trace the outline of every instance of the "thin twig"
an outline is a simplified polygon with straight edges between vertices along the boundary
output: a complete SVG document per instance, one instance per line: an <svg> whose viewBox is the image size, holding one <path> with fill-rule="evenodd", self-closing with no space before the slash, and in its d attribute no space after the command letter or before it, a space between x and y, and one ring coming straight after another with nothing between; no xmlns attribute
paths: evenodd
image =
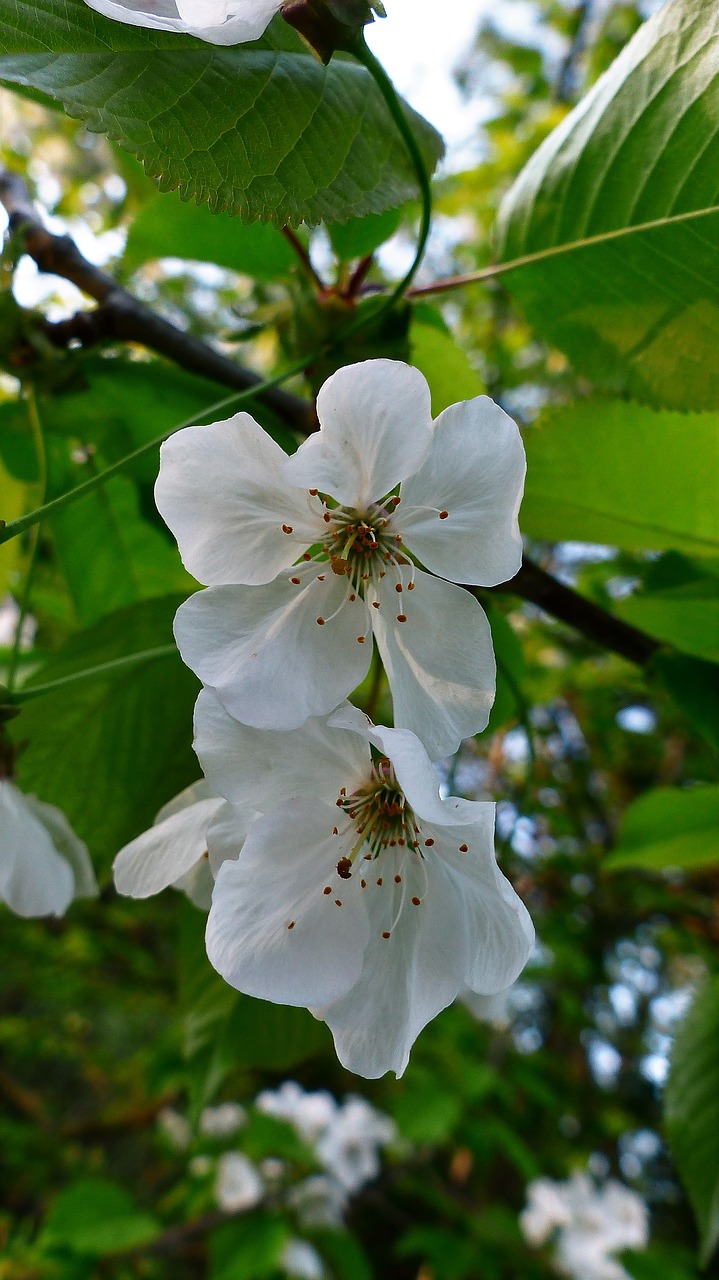
<svg viewBox="0 0 719 1280"><path fill-rule="evenodd" d="M282 228L282 232L296 254L310 280L313 282L319 292L324 292L326 287L323 281L315 269L312 263L308 252L295 233L290 227L286 225Z"/></svg>
<svg viewBox="0 0 719 1280"><path fill-rule="evenodd" d="M10 231L20 237L26 251L42 272L65 278L98 303L97 310L79 313L69 320L46 325L46 333L55 346L66 346L69 341L78 340L85 346L111 339L136 342L172 360L184 369L236 390L245 390L263 382L257 374L239 365L198 338L184 332L158 315L115 281L113 277L86 259L70 236L53 234L45 228L33 205L26 183L19 175L7 171L0 174L0 199L8 214ZM271 388L258 396L293 428L305 434L317 428L314 405L279 388Z"/></svg>

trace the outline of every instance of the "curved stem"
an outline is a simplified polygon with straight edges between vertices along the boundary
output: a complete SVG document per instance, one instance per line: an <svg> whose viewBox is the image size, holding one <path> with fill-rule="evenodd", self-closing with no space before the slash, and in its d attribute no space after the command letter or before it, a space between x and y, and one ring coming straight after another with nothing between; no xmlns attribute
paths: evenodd
<svg viewBox="0 0 719 1280"><path fill-rule="evenodd" d="M11 704L19 704L76 683L107 673L169 656L177 656L177 647L173 644L158 647L117 658L45 683L16 691L8 700Z"/></svg>
<svg viewBox="0 0 719 1280"><path fill-rule="evenodd" d="M40 522L38 521L33 534L24 585L20 602L16 631L7 671L7 693L11 694L15 684L20 656L24 623L28 613L31 588L36 562L40 533ZM44 502L47 490L47 458L43 431L38 409L34 386L30 384L27 389L27 401L28 417L37 455L41 506Z"/></svg>
<svg viewBox="0 0 719 1280"><path fill-rule="evenodd" d="M432 202L430 179L415 135L400 99L389 76L367 45L363 34L351 52L372 76L386 104L390 114L406 146L414 168L421 194L421 211L419 235L414 258L409 270L387 297L374 317L391 308L406 292L413 280L424 254L431 224ZM353 331L354 325L348 325L342 333L348 334Z"/></svg>

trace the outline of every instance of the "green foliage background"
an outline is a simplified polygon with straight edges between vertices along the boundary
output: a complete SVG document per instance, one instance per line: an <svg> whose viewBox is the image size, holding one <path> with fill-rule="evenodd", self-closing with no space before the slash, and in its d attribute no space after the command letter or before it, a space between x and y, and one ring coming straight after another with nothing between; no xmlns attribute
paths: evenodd
<svg viewBox="0 0 719 1280"><path fill-rule="evenodd" d="M3 910L0 947L0 1278L272 1280L294 1223L279 1205L219 1222L210 1181L193 1178L156 1123L169 1104L196 1120L209 1101L251 1099L287 1076L340 1095L359 1091L395 1117L408 1147L354 1203L344 1231L312 1236L332 1277L440 1280L531 1280L553 1275L550 1251L530 1251L516 1221L531 1179L583 1167L620 1176L647 1198L653 1216L651 1248L624 1261L634 1280L681 1280L717 1274L719 1155L717 999L719 542L716 514L718 350L717 8L697 0L670 0L622 55L642 16L633 2L593 7L535 0L526 40L509 39L499 21L485 23L459 71L464 93L492 92L494 107L473 168L435 179L436 228L418 294L377 331L370 326L330 358L337 364L380 352L415 362L429 379L435 410L486 389L522 422L529 463L523 526L532 556L587 599L667 646L641 668L506 591L487 598L500 671L491 726L445 767L452 790L498 798L500 862L531 910L541 944L517 991L510 1027L497 1030L456 1004L422 1033L402 1081L359 1082L338 1067L327 1031L304 1011L265 1005L227 989L203 956L203 915L172 891L146 903L118 899L111 885L111 857L199 772L190 747L196 682L174 653L36 696L13 723L20 786L62 807L92 852L103 893L58 921L21 921ZM10 1L0 6L0 81L24 96L2 90L1 162L35 182L46 208L74 230L111 235L114 275L163 315L255 370L276 370L312 349L354 309L346 290L358 260L416 235L413 175L365 72L342 58L323 69L279 21L258 45L232 51L104 22L79 0ZM222 388L128 343L62 351L48 342L42 314L18 308L10 289L20 244L8 241L0 281L0 493L6 521L42 500L24 387L32 385L48 448L48 497L57 496L221 397ZM26 689L128 654L170 645L174 608L194 588L152 503L155 453L42 525L31 605L38 633L21 666ZM327 291L320 294L278 226L330 223L321 258ZM255 1124L241 1139L253 1159L279 1155L313 1171L287 1129ZM0 546L0 591L20 595L31 546L28 536ZM458 291L423 296L421 285L443 275L484 272L499 257L503 269ZM361 696L378 721L390 716L386 688L373 672ZM260 401L252 413L289 450L297 437ZM428 163L440 156L435 131L415 120ZM281 69L294 100L275 98L267 66ZM259 137L266 112L279 120L271 156ZM366 263L368 284L382 286L389 256ZM328 368L290 384L305 397ZM245 140L246 169L228 136ZM698 990L683 1030L679 1017Z"/></svg>

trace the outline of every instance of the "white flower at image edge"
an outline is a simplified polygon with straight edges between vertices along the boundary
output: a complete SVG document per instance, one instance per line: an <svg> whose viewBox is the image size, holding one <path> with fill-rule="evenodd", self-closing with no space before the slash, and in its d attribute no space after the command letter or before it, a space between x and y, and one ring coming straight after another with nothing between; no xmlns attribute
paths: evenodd
<svg viewBox="0 0 719 1280"><path fill-rule="evenodd" d="M412 1044L423 1027L464 988L490 995L513 983L529 957L535 935L527 911L496 864L493 842L494 804L439 797L438 777L420 741L408 730L372 727L364 715L348 703L329 718L286 733L255 730L230 718L211 689L197 699L195 748L212 789L240 806L251 800L265 815L247 833L234 831L232 804L221 811L207 832L208 848L219 866L207 928L208 956L219 973L240 992L275 1002L308 1007L331 1028L340 1061L350 1070L370 1078L405 1070Z"/></svg>
<svg viewBox="0 0 719 1280"><path fill-rule="evenodd" d="M629 1273L611 1254L629 1249L642 1250L649 1242L649 1225L647 1207L642 1197L616 1180L610 1179L599 1187L585 1174L576 1171L565 1183L542 1177L530 1183L527 1189L528 1202L519 1219L522 1231L531 1245L541 1248L556 1234L554 1261L559 1273L577 1280L630 1280Z"/></svg>
<svg viewBox="0 0 719 1280"><path fill-rule="evenodd" d="M492 586L511 578L522 562L518 518L525 471L524 451L516 424L486 396L453 405L432 422L429 387L419 371L399 362L379 358L340 369L323 385L316 403L321 429L289 457L246 412L220 423L180 430L163 445L156 494L157 507L177 539L185 566L207 589L192 596L178 611L174 631L183 659L239 721L263 729L293 729L312 716L328 714L364 679L370 666L373 634L391 686L395 725L416 732L433 760L455 751L461 739L486 727L494 696L495 664L489 622L476 598L457 584Z"/></svg>
<svg viewBox="0 0 719 1280"><path fill-rule="evenodd" d="M0 779L0 899L16 914L23 917L63 916L73 898L96 896L98 888L86 846L75 834L59 808L22 793L10 779Z"/></svg>
<svg viewBox="0 0 719 1280"><path fill-rule="evenodd" d="M212 865L208 850L207 829L226 801L212 793L205 779L192 784L166 804L157 814L153 826L121 849L114 860L113 868L116 888L120 894L139 899L147 898L170 886L184 892L197 907L209 909L217 865ZM238 811L234 815L235 831L246 830L254 814L241 815ZM238 855L241 842L240 838L234 856Z"/></svg>
<svg viewBox="0 0 719 1280"><path fill-rule="evenodd" d="M215 1194L219 1207L227 1213L235 1213L247 1211L257 1205L263 1197L264 1191L263 1179L255 1166L243 1153L232 1151L221 1155L218 1161Z"/></svg>
<svg viewBox="0 0 719 1280"><path fill-rule="evenodd" d="M283 0L85 0L90 7L106 17L127 24L171 32L188 34L217 45L233 45L259 39L280 7Z"/></svg>

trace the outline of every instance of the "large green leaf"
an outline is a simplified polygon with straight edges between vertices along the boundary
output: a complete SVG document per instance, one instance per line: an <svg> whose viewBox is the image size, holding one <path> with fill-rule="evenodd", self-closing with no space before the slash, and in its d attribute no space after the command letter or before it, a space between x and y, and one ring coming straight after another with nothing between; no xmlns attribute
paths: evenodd
<svg viewBox="0 0 719 1280"><path fill-rule="evenodd" d="M719 786L699 786L684 789L661 788L648 792L628 807L624 815L616 848L603 864L605 869L618 870L627 867L638 867L658 871L668 868L698 869L719 865Z"/></svg>
<svg viewBox="0 0 719 1280"><path fill-rule="evenodd" d="M29 743L18 761L18 780L23 789L59 806L93 853L105 859L150 824L159 808L200 774L191 749L193 707L199 684L174 653L145 662L98 675L38 696L27 703L13 724L18 741ZM40 685L124 656L172 644L172 619L180 598L150 600L112 614L90 629L73 637L37 674L34 681Z"/></svg>
<svg viewBox="0 0 719 1280"><path fill-rule="evenodd" d="M716 501L716 480L719 473L719 413L705 413L688 416L620 401L583 400L547 417L526 434L528 469L526 490L520 518L524 532L534 537L552 540L572 539L611 544L628 550L678 548L693 554L714 555L719 551L719 505Z"/></svg>
<svg viewBox="0 0 719 1280"><path fill-rule="evenodd" d="M592 90L536 152L511 189L500 214L502 260L549 251L548 256L508 275L508 282L536 328L604 388L627 390L639 400L669 407L701 409L715 407L719 398L719 135L716 94L719 65L719 6L703 0L675 0L664 5L642 28Z"/></svg>
<svg viewBox="0 0 719 1280"><path fill-rule="evenodd" d="M121 1186L103 1178L86 1178L73 1183L60 1194L53 1204L42 1231L41 1243L47 1250L66 1249L81 1255L98 1257L145 1244L160 1232L160 1225L154 1218L143 1212Z"/></svg>
<svg viewBox="0 0 719 1280"><path fill-rule="evenodd" d="M618 613L628 622L651 635L693 656L719 662L719 580L711 575L654 592L637 593L618 603Z"/></svg>
<svg viewBox="0 0 719 1280"><path fill-rule="evenodd" d="M714 977L699 990L685 1020L677 1031L665 1099L665 1122L669 1141L679 1173L685 1186L699 1226L701 1265L707 1264L719 1242L719 978Z"/></svg>
<svg viewBox="0 0 719 1280"><path fill-rule="evenodd" d="M394 207L417 195L417 184L407 149L369 72L349 58L334 58L327 68L317 61L292 30L278 18L260 41L235 47L215 47L189 37L152 31L107 20L78 0L9 0L0 8L0 82L37 89L62 103L66 111L136 154L163 190L178 189L183 197L208 203L212 209L279 224L341 220ZM428 168L433 169L443 149L438 135L423 119L410 113Z"/></svg>

